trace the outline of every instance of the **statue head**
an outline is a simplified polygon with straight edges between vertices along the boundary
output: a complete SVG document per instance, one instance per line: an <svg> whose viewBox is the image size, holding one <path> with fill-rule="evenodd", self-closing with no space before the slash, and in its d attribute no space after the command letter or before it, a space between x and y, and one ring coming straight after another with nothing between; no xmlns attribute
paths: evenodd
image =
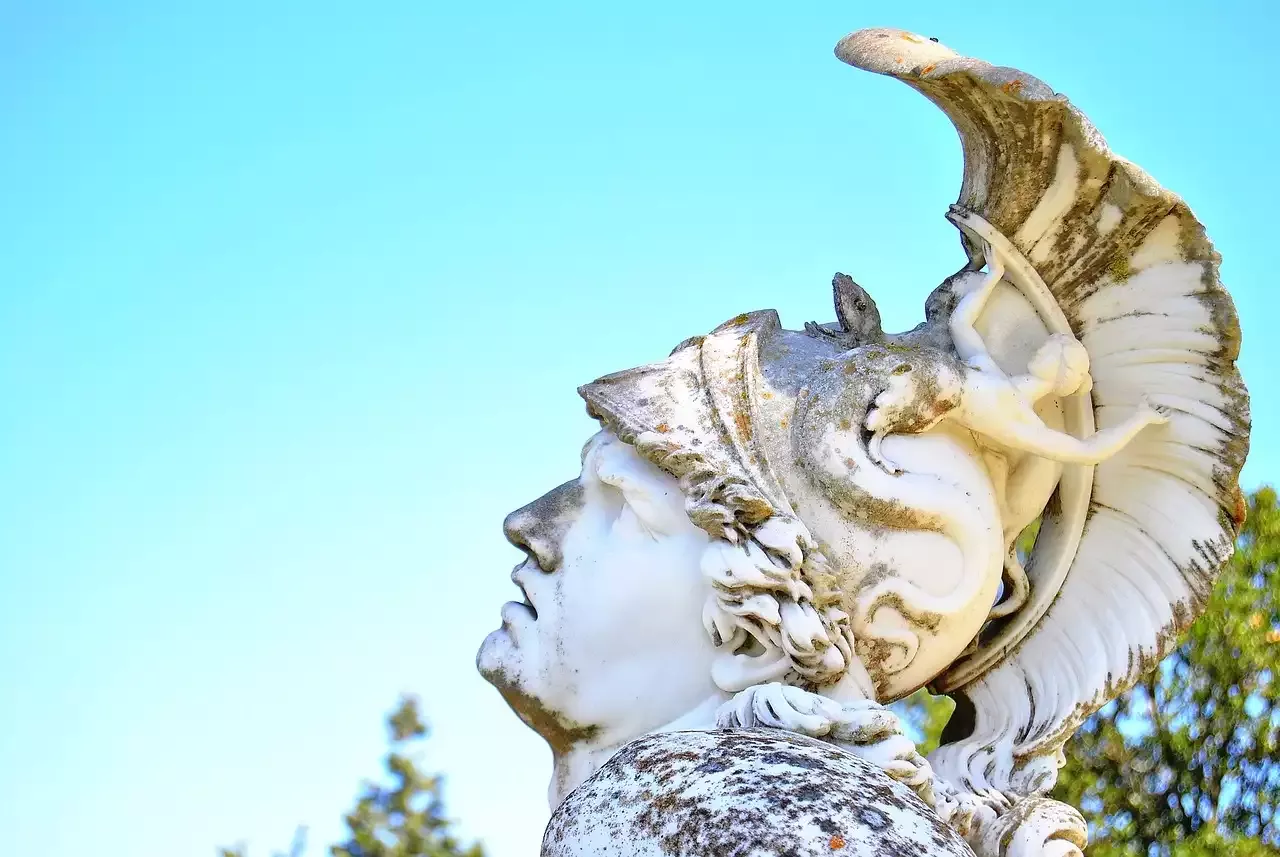
<svg viewBox="0 0 1280 857"><path fill-rule="evenodd" d="M581 743L614 746L664 726L712 698L711 665L716 653L700 621L707 585L700 572L700 558L710 538L687 518L678 483L608 432L601 431L583 447L581 475L509 515L503 525L508 540L526 555L511 576L524 599L502 607L502 627L488 636L479 653L478 666L525 722L543 736L558 755Z"/></svg>
<svg viewBox="0 0 1280 857"><path fill-rule="evenodd" d="M1043 344L1028 363L1027 370L1029 374L1049 385L1051 394L1058 397L1068 396L1080 392L1088 392L1091 387L1091 380L1089 376L1089 355L1084 346L1073 337L1064 335L1053 335Z"/></svg>
<svg viewBox="0 0 1280 857"><path fill-rule="evenodd" d="M943 108L961 132L966 161L960 201L949 213L968 258L925 302L926 322L902 334L885 334L871 296L848 276L835 277L835 322L786 331L773 311L746 313L681 344L664 360L599 378L578 390L601 429L585 446L581 475L507 517L505 534L526 556L512 577L525 599L503 607L503 624L481 646L478 668L557 755L554 804L632 740L657 731L771 723L817 735L835 734L843 706L887 704L925 686L955 696L960 713L928 763L957 795L1031 796L1052 787L1063 743L1088 715L1136 681L1198 613L1241 525L1236 480L1248 446L1247 396L1234 364L1240 337L1231 301L1217 280L1218 256L1186 204L1111 151L1080 112L1034 77L957 55L936 42L894 30L871 30L845 38L836 51L849 64L904 80ZM1028 526L1039 532L1028 555L1013 550Z"/></svg>
<svg viewBox="0 0 1280 857"><path fill-rule="evenodd" d="M913 486L872 464L856 409L866 410L884 380L901 376L903 348L888 344L848 350L831 338L783 330L772 311L738 316L709 334L684 343L665 361L601 378L579 390L602 428L584 447L581 474L506 518L507 538L527 555L512 577L525 599L503 607L503 626L487 638L478 657L479 669L562 759L585 750L610 750L657 729L714 726L716 710L734 695L771 681L808 688L834 699L892 699L914 690L951 661L978 631L998 587L1001 549L993 490L970 439L960 430L892 439L887 445L904 465L936 468L946 461L950 484L931 484L931 497L893 494ZM952 508L947 533L982 532L981 543L949 544L932 515ZM553 784L553 802L577 781L566 768ZM936 354L946 372L955 372L950 356Z"/></svg>

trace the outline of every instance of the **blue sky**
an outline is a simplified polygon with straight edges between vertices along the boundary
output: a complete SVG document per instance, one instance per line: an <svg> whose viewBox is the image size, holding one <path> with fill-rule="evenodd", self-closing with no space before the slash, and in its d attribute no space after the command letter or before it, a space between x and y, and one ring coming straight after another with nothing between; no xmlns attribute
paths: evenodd
<svg viewBox="0 0 1280 857"><path fill-rule="evenodd" d="M1277 479L1280 381L1274 276L1277 123L1268 37L1278 25L1272 4L1081 1L1066 4L849 3L601 3L0 2L0 826L9 852L46 857L209 857L216 845L247 839L259 854L287 845L296 824L311 825L317 846L333 840L361 778L378 772L385 714L401 690L420 692L435 729L428 762L446 773L449 810L498 857L536 854L550 757L473 672L473 652L513 590L507 576L518 555L500 537L502 515L574 474L581 442L593 430L573 389L593 377L661 357L677 342L743 311L775 306L788 326L829 319L830 274L846 270L875 293L890 328L914 325L927 292L962 262L955 231L941 217L959 189L959 145L944 117L907 87L842 66L831 49L848 30L887 24L938 37L958 50L1029 71L1072 97L1118 150L1185 197L1209 227L1244 323L1244 373L1253 393L1255 433L1245 486Z"/></svg>

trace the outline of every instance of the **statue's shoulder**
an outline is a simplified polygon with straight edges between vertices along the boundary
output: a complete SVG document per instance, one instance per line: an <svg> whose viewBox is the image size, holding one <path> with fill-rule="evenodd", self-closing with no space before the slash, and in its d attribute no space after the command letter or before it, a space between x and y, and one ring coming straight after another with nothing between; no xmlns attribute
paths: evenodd
<svg viewBox="0 0 1280 857"><path fill-rule="evenodd" d="M557 808L546 830L542 857L685 857L717 855L740 857L859 857L888 854L928 857L972 857L970 848L911 791L859 757L830 744L771 728L658 733L629 743Z"/></svg>

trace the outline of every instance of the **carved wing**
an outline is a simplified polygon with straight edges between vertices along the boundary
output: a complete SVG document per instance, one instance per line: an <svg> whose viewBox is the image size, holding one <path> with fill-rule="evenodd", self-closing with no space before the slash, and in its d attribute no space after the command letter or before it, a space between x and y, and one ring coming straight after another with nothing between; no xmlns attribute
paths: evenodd
<svg viewBox="0 0 1280 857"><path fill-rule="evenodd" d="M1090 713L1130 686L1162 657L1201 609L1242 523L1243 507L1237 481L1247 451L1249 418L1246 390L1235 367L1240 335L1235 310L1218 277L1219 257L1189 207L1134 165L1114 155L1091 123L1062 96L1028 74L960 56L938 43L899 30L867 30L842 40L836 54L849 65L902 79L945 111L959 131L966 165L958 204L952 214L972 266L982 263L981 234L1027 268L1027 296L1049 330L1065 324L1090 352L1094 388L1065 402L1068 429L1085 432L1123 422L1144 395L1173 412L1169 424L1145 431L1121 453L1092 469L1068 467L1044 517L1045 529L1027 565L1034 595L1026 608L988 630L977 651L955 664L935 685L958 696L960 731L930 759L942 775L958 784L1031 794L1053 786L1060 747Z"/></svg>

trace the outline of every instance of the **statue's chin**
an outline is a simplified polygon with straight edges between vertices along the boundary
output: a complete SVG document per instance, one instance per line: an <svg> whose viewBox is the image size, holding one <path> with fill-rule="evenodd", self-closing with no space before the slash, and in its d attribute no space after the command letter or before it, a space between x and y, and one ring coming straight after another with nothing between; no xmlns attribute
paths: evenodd
<svg viewBox="0 0 1280 857"><path fill-rule="evenodd" d="M516 675L531 672L522 668L529 655L529 646L521 643L536 642L536 630L537 614L529 604L518 602L507 602L501 609L501 627L488 635L482 643L477 654L476 666L483 676L501 690L504 685L512 683Z"/></svg>
<svg viewBox="0 0 1280 857"><path fill-rule="evenodd" d="M476 666L482 677L496 688L510 702L510 695L526 695L520 676L529 672L525 667L526 654L520 651L508 627L504 624L502 628L497 629L486 636L479 649L476 658Z"/></svg>
<svg viewBox="0 0 1280 857"><path fill-rule="evenodd" d="M539 674L538 666L529 664L529 653L517 647L508 625L489 634L480 647L476 661L477 669L484 678L497 689L505 701L523 722L547 742L555 755L559 756L578 744L588 741L598 733L596 728L574 723L560 708L546 699L525 677Z"/></svg>

